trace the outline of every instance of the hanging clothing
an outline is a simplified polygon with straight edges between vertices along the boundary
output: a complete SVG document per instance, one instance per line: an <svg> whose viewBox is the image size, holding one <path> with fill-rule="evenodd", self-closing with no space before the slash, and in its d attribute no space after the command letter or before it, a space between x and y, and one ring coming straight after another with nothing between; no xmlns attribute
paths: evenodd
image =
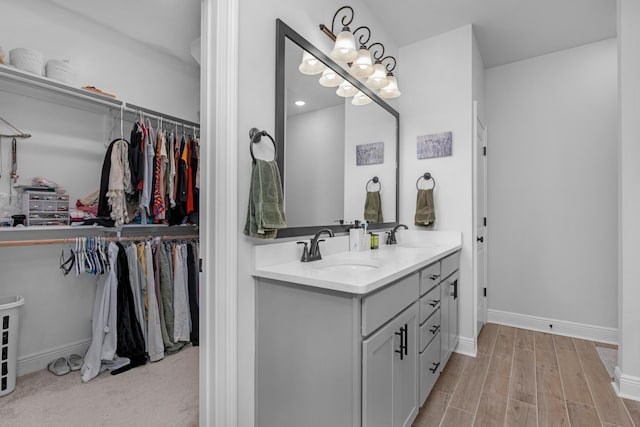
<svg viewBox="0 0 640 427"><path fill-rule="evenodd" d="M131 289L129 267L125 249L120 243L116 243L118 249L117 254L117 267L116 274L118 283L117 288L117 356L129 358L130 362L126 367L112 371L112 374L117 374L146 363L145 344L144 339L140 325L136 316L135 303L133 293Z"/></svg>
<svg viewBox="0 0 640 427"><path fill-rule="evenodd" d="M152 254L150 243L143 244L144 250L145 273L146 283L148 311L148 347L149 359L153 362L158 361L164 358L164 347L160 323L160 318L159 311L155 289Z"/></svg>
<svg viewBox="0 0 640 427"><path fill-rule="evenodd" d="M144 275L137 254L137 249L135 245L129 245L126 249L126 254L128 263L130 283L131 288L134 299L135 311L136 317L141 328L145 345L145 352L148 352L147 344L148 336L148 325L146 319L144 304L144 291L143 286L145 283Z"/></svg>
<svg viewBox="0 0 640 427"><path fill-rule="evenodd" d="M160 293L162 304L162 331L165 349L166 354L172 354L177 352L183 348L184 343L178 342L174 342L174 320L173 297L173 290L171 281L172 273L164 244L158 243L154 255L158 260L158 273L159 277Z"/></svg>
<svg viewBox="0 0 640 427"><path fill-rule="evenodd" d="M190 341L190 315L188 303L188 298L187 283L185 279L185 263L187 261L182 249L184 245L175 245L174 258L174 302L173 306L175 315L174 320L174 342L185 341Z"/></svg>
<svg viewBox="0 0 640 427"><path fill-rule="evenodd" d="M199 309L198 284L199 260L198 256L197 245L189 243L187 245L187 259L188 281L188 291L191 327L190 342L195 346L199 346Z"/></svg>
<svg viewBox="0 0 640 427"><path fill-rule="evenodd" d="M117 244L111 242L108 247L108 255L110 267L108 274L100 277L97 287L93 313L92 328L93 335L91 343L85 355L81 371L81 379L85 383L96 377L100 372L103 361L116 361L117 337L117 267L116 263L118 250Z"/></svg>

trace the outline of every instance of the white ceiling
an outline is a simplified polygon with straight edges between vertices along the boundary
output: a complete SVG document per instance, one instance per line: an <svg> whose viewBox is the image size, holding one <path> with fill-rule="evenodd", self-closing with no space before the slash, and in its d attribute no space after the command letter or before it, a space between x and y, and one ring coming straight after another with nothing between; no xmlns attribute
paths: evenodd
<svg viewBox="0 0 640 427"><path fill-rule="evenodd" d="M600 40L616 36L616 0L415 0L395 1L390 5L389 0L366 0L367 5L383 24L398 46L404 46L460 27L467 24L473 24L485 67L491 67ZM193 62L189 49L190 42L200 36L200 0L121 0L99 1L75 0L48 0L61 7L74 12L101 25L108 27L188 62Z"/></svg>
<svg viewBox="0 0 640 427"><path fill-rule="evenodd" d="M379 19L398 46L404 46L472 23L486 69L491 67L597 41L616 36L616 0L419 0L390 2L386 0L365 0L371 11Z"/></svg>

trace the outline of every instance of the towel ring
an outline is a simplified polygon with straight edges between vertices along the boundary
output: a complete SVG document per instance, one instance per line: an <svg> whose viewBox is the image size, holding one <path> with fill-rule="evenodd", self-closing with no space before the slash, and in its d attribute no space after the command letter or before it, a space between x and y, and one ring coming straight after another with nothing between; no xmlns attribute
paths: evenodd
<svg viewBox="0 0 640 427"><path fill-rule="evenodd" d="M367 183L365 187L367 192L368 191L369 191L368 187L370 183L378 184L379 186L378 192L379 190L380 192L382 187L381 182L377 176L372 177Z"/></svg>
<svg viewBox="0 0 640 427"><path fill-rule="evenodd" d="M250 139L250 152L252 159L253 163L255 163L256 159L253 152L253 144L257 143L261 141L262 136L266 136L272 141L274 148L274 160L278 159L277 158L277 147L274 139L264 130L260 131L256 128L251 128L249 133Z"/></svg>
<svg viewBox="0 0 640 427"><path fill-rule="evenodd" d="M416 182L416 187L419 191L419 183L421 179L424 179L425 181L432 180L433 182L433 187L430 189L434 190L436 185L436 181L435 180L430 173L426 172L426 173L418 178Z"/></svg>

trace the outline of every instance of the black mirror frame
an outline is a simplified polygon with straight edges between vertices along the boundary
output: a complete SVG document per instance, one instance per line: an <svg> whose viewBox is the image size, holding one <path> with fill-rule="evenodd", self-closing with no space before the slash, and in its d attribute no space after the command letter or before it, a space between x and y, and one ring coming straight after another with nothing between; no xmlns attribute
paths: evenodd
<svg viewBox="0 0 640 427"><path fill-rule="evenodd" d="M370 223L367 229L372 230L392 228L399 224L399 170L400 162L399 155L400 151L399 142L399 113L371 90L337 64L331 59L281 20L276 18L276 71L275 98L276 102L275 109L275 138L278 154L277 163L282 175L282 184L284 185L286 172L284 166L285 149L284 144L285 130L285 51L287 38L314 56L335 71L396 118L396 187L395 222ZM348 232L351 225L320 225L314 226L292 227L278 230L277 238L282 238L312 235L320 228L327 228L336 233Z"/></svg>

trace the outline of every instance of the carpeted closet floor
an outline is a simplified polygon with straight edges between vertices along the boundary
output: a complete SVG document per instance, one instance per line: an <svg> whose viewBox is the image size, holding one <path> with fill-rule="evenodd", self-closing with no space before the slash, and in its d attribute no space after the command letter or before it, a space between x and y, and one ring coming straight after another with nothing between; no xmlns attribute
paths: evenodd
<svg viewBox="0 0 640 427"><path fill-rule="evenodd" d="M0 398L0 426L23 427L39 426L58 427L121 426L188 427L197 426L199 415L199 347L189 346L177 354L166 356L163 360L145 365L115 376L105 372L86 384L81 382L79 370L59 377L46 370L40 371L17 378L16 388L12 393Z"/></svg>

